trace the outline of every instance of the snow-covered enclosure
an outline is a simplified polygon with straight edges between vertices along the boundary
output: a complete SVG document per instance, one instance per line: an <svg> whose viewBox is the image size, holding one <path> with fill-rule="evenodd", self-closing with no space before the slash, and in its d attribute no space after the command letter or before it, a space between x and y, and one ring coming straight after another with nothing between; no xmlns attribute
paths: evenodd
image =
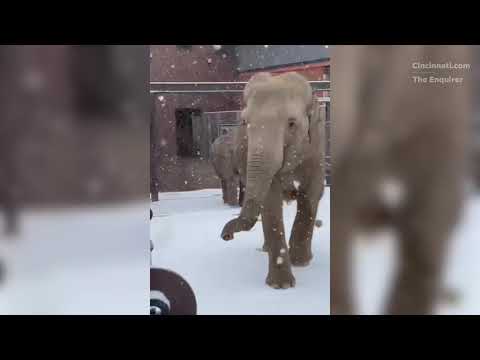
<svg viewBox="0 0 480 360"><path fill-rule="evenodd" d="M155 246L152 256L153 266L171 269L183 276L191 285L197 297L199 314L330 314L330 194L328 187L320 203L317 218L322 221L322 227L315 228L312 244L314 257L310 265L304 268L293 267L293 273L296 278L296 288L274 290L265 284L268 267L268 255L258 250L263 244L262 224L260 220L251 231L238 233L232 241L226 242L221 239L220 234L225 223L239 214L240 208L223 204L221 189L211 189L183 192L161 193L159 201L153 204L154 216L151 227L151 236ZM286 231L289 236L296 212L296 201L284 206L284 218Z"/></svg>

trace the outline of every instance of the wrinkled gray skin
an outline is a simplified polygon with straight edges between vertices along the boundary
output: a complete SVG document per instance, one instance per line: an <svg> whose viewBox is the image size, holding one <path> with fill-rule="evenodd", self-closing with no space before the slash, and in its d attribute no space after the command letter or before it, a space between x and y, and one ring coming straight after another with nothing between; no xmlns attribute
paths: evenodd
<svg viewBox="0 0 480 360"><path fill-rule="evenodd" d="M212 144L211 150L212 154L212 163L216 173L221 182L223 198L223 202L232 206L241 205L243 201L244 190L244 186L241 181L238 168L239 164L236 158L236 148L238 147L236 134L239 129L232 129L232 132L227 134L223 134L216 139ZM237 184L239 188L237 192Z"/></svg>
<svg viewBox="0 0 480 360"><path fill-rule="evenodd" d="M468 121L470 116L468 74L452 73L452 76L464 76L464 83L460 85L417 84L413 82L412 64L416 62L433 63L471 63L468 48L453 46L335 46L333 56L335 60L332 77L335 81L333 109L333 177L331 259L331 314L358 314L353 296L353 238L362 230L389 226L397 235L397 266L384 312L391 314L429 314L434 312L443 290L442 280L451 232L458 220L463 199ZM381 190L387 179L394 180L402 191L396 201L390 201ZM437 72L443 76L449 76L444 72Z"/></svg>
<svg viewBox="0 0 480 360"><path fill-rule="evenodd" d="M228 222L225 226L221 235L224 240L232 240L235 233L252 229L261 213L264 236L264 249L269 253L269 267L266 283L275 289L295 287L295 280L290 265L307 266L312 258L311 242L318 205L324 190L324 125L318 102L313 100L312 90L308 81L298 74L289 73L273 77L266 73L254 75L247 85L244 92L245 109L242 113L242 119L245 125L240 128L239 143L236 154L241 164L239 172L246 180L245 199L239 217ZM283 201L297 199L297 213L288 246L283 221Z"/></svg>

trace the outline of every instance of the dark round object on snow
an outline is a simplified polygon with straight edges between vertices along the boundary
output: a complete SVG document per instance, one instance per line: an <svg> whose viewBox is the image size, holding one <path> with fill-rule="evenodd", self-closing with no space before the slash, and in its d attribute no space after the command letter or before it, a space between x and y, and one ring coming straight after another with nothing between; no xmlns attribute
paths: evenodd
<svg viewBox="0 0 480 360"><path fill-rule="evenodd" d="M151 293L155 291L161 292L168 299L169 305L168 315L196 315L197 309L196 297L192 289L185 279L175 272L169 270L157 268L150 268L150 289ZM155 301L154 303L158 305Z"/></svg>
<svg viewBox="0 0 480 360"><path fill-rule="evenodd" d="M150 299L150 315L169 315L170 311L170 307L166 303L159 299Z"/></svg>
<svg viewBox="0 0 480 360"><path fill-rule="evenodd" d="M150 210L150 221L153 217L153 213L151 209Z"/></svg>

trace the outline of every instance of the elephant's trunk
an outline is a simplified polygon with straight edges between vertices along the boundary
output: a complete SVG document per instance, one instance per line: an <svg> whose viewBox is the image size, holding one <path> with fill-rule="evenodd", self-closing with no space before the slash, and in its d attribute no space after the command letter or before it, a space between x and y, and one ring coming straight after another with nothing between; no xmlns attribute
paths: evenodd
<svg viewBox="0 0 480 360"><path fill-rule="evenodd" d="M271 186L272 182L274 176L282 166L283 156L283 143L281 137L263 132L261 134L249 135L248 147L247 170L247 178L245 198L240 216L243 220L254 224L260 213Z"/></svg>

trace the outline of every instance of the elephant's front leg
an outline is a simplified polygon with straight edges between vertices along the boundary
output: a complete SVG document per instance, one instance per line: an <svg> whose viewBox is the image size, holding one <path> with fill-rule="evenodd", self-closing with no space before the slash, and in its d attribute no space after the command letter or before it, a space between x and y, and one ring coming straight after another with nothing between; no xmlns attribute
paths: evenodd
<svg viewBox="0 0 480 360"><path fill-rule="evenodd" d="M318 181L317 188L305 193L300 193L297 198L297 211L289 242L291 263L295 266L307 266L313 257L311 246L312 239L319 201L323 194L324 187L323 182Z"/></svg>
<svg viewBox="0 0 480 360"><path fill-rule="evenodd" d="M279 182L274 180L267 196L262 212L262 223L265 240L268 249L269 261L269 269L266 281L268 285L276 289L295 287L295 279L291 270L291 264L285 237L285 233L283 221L282 202L282 194Z"/></svg>
<svg viewBox="0 0 480 360"><path fill-rule="evenodd" d="M237 185L236 179L235 178L231 178L227 180L226 181L226 190L225 201L228 205L232 206L236 206L238 202Z"/></svg>
<svg viewBox="0 0 480 360"><path fill-rule="evenodd" d="M245 194L245 182L242 182L241 178L239 181L239 205L242 206L243 206Z"/></svg>
<svg viewBox="0 0 480 360"><path fill-rule="evenodd" d="M227 182L222 177L221 181L222 193L223 202L226 203L227 201Z"/></svg>

